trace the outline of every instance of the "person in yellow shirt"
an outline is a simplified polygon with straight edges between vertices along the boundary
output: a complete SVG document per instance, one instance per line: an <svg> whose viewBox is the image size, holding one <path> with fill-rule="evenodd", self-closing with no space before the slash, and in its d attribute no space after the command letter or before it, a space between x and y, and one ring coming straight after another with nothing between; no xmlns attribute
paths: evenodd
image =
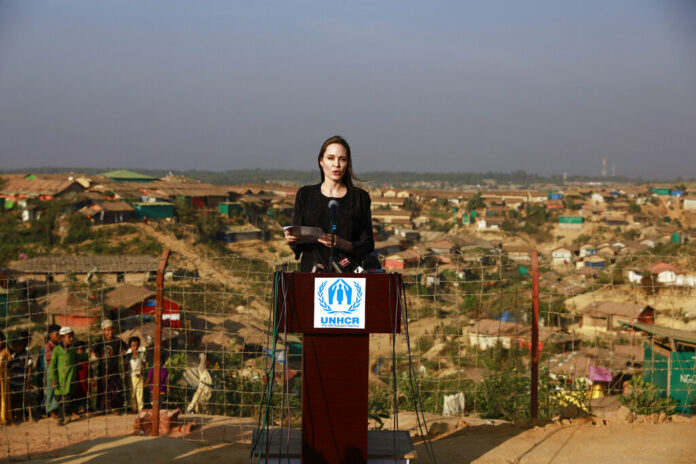
<svg viewBox="0 0 696 464"><path fill-rule="evenodd" d="M6 339L4 333L0 330L0 424L4 425L11 422L10 394L9 381L9 371L8 367L11 360L11 354L6 345Z"/></svg>

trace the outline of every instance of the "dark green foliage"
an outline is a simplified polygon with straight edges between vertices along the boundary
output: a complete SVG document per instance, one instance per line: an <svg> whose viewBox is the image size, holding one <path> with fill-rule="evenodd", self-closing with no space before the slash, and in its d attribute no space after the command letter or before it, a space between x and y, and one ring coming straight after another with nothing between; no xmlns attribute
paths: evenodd
<svg viewBox="0 0 696 464"><path fill-rule="evenodd" d="M629 408L636 414L648 414L664 412L670 415L675 413L678 405L678 402L672 398L661 394L657 386L644 380L640 375L631 378L629 382L626 390L619 398L621 403Z"/></svg>
<svg viewBox="0 0 696 464"><path fill-rule="evenodd" d="M403 209L414 212L414 213L419 214L421 211L421 207L422 209L420 202L414 200L410 198L407 198L404 202Z"/></svg>
<svg viewBox="0 0 696 464"><path fill-rule="evenodd" d="M545 321L545 325L562 326L561 322L564 315L568 314L565 304L565 297L558 297L551 300L541 300L539 304L540 316Z"/></svg>
<svg viewBox="0 0 696 464"><path fill-rule="evenodd" d="M516 420L529 417L529 410L528 403L530 384L530 379L524 376L515 375L510 371L494 372L493 376L486 379L478 385L477 408L480 412L482 417L495 419Z"/></svg>
<svg viewBox="0 0 696 464"><path fill-rule="evenodd" d="M430 224L430 228L432 231L443 232L448 232L452 229L453 225L451 222L445 221L440 221L436 219L432 218L431 219Z"/></svg>
<svg viewBox="0 0 696 464"><path fill-rule="evenodd" d="M198 227L199 241L206 244L216 243L216 235L221 225L220 215L204 213L200 214L195 224Z"/></svg>
<svg viewBox="0 0 696 464"><path fill-rule="evenodd" d="M386 419L390 417L393 410L393 396L390 395L390 389L377 389L372 387L368 399L368 418L375 421L376 425L375 429L380 430L384 427L383 419Z"/></svg>
<svg viewBox="0 0 696 464"><path fill-rule="evenodd" d="M525 210L525 222L529 225L534 228L538 228L545 224L547 220L547 213L546 209L542 206L533 204L527 204Z"/></svg>
<svg viewBox="0 0 696 464"><path fill-rule="evenodd" d="M196 210L185 198L179 197L174 201L174 205L175 215L179 222L188 224L194 222L197 215Z"/></svg>
<svg viewBox="0 0 696 464"><path fill-rule="evenodd" d="M35 254L37 247L42 253L50 252L55 245L59 244L60 240L56 232L56 219L66 205L64 201L55 200L47 202L33 202L40 214L38 219L23 224L21 217L21 212L17 209L0 214L0 264L6 263L9 259L17 259L18 253L24 253L31 257Z"/></svg>
<svg viewBox="0 0 696 464"><path fill-rule="evenodd" d="M69 218L69 227L67 235L63 238L63 243L70 244L80 243L92 238L91 221L84 215L77 213L72 213Z"/></svg>
<svg viewBox="0 0 696 464"><path fill-rule="evenodd" d="M470 198L466 205L466 211L469 212L486 207L481 197L481 192L478 190L474 196Z"/></svg>

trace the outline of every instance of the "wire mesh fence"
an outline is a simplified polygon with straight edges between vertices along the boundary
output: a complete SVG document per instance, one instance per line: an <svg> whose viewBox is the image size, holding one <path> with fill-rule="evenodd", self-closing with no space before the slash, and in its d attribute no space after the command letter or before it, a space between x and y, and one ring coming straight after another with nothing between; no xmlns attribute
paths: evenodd
<svg viewBox="0 0 696 464"><path fill-rule="evenodd" d="M692 413L696 402L695 261L691 256L615 255L583 260L578 266L573 254L543 257L538 266L532 266L532 251L494 252L473 249L444 251L386 270L403 273L405 301L403 333L370 335L370 428L380 428L396 414L421 410L430 414L463 416L471 414L522 422L535 414L531 398L532 346L539 348L538 415L543 418L567 413L568 409L591 412L603 398L616 398L638 413ZM0 312L4 341L0 357L3 437L6 456L30 456L38 440L46 450L102 434L132 433L137 412L150 409L155 386L154 360L157 258L137 270L122 263L107 270L89 269L76 270L57 264L49 270L39 268L4 277ZM255 427L262 415L268 423L293 428L301 425L302 334L283 334L272 341L273 288L276 271L294 272L293 262L272 266L263 261L232 256L201 256L193 260L175 254L168 264L162 289L161 409L181 412L197 427L179 433L187 439L205 439L205 424ZM535 278L538 285L539 330L536 336L532 329Z"/></svg>

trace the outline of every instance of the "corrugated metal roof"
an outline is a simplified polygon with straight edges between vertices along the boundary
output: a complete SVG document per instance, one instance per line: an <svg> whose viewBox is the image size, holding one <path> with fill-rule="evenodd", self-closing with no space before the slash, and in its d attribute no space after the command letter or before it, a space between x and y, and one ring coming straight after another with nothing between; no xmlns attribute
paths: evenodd
<svg viewBox="0 0 696 464"><path fill-rule="evenodd" d="M582 224L584 220L584 218L579 216L563 216L559 217L559 223L566 224Z"/></svg>
<svg viewBox="0 0 696 464"><path fill-rule="evenodd" d="M100 204L104 210L114 212L132 212L133 208L125 202L119 201L105 201Z"/></svg>
<svg viewBox="0 0 696 464"><path fill-rule="evenodd" d="M156 178L135 172L121 169L122 170L115 170L100 174L101 175L113 179L130 179L134 180L138 179L143 181L156 179Z"/></svg>
<svg viewBox="0 0 696 464"><path fill-rule="evenodd" d="M581 309L578 313L585 314L610 315L632 318L638 317L643 311L650 306L644 304L608 301L604 301L602 302L595 302L588 305Z"/></svg>
<svg viewBox="0 0 696 464"><path fill-rule="evenodd" d="M177 184L157 182L147 188L147 192L155 192L167 197L174 197L178 196L189 197L225 197L229 196L229 191L227 188L210 184L199 183L197 184Z"/></svg>
<svg viewBox="0 0 696 464"><path fill-rule="evenodd" d="M99 305L97 303L73 293L64 290L60 292L51 294L46 299L47 303L44 309L48 314L65 315L71 314L74 315L83 315L89 312L98 311L100 310Z"/></svg>
<svg viewBox="0 0 696 464"><path fill-rule="evenodd" d="M692 344L696 344L696 332L677 329L648 324L619 321L620 324L629 327L631 327L637 330L645 332L656 337L661 337L674 339L676 341Z"/></svg>
<svg viewBox="0 0 696 464"><path fill-rule="evenodd" d="M470 333L473 333L483 335L510 335L519 334L528 327L517 323L490 319L481 319L470 329Z"/></svg>
<svg viewBox="0 0 696 464"><path fill-rule="evenodd" d="M17 271L23 273L46 273L63 274L69 272L80 273L98 272L141 272L156 271L160 261L159 257L143 255L99 255L95 256L40 256L21 261L12 267Z"/></svg>
<svg viewBox="0 0 696 464"><path fill-rule="evenodd" d="M13 177L9 177L3 176L5 182L0 189L0 193L15 195L21 194L28 195L57 195L68 189L74 184L78 184L82 190L83 187L74 180L38 179L28 179Z"/></svg>
<svg viewBox="0 0 696 464"><path fill-rule="evenodd" d="M149 298L155 295L156 292L145 287L128 284L124 284L108 293L105 295L104 302L108 307L117 307L128 308Z"/></svg>

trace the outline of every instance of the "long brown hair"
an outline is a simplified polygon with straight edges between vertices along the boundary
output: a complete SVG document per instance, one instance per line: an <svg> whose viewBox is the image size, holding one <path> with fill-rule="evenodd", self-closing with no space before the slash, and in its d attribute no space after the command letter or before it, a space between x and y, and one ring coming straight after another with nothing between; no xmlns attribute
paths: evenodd
<svg viewBox="0 0 696 464"><path fill-rule="evenodd" d="M346 187L350 189L355 188L353 180L359 181L361 180L354 176L352 168L352 159L350 146L344 138L338 135L336 135L327 139L322 145L318 157L318 162L322 183L325 179L324 173L320 163L320 162L328 146L332 144L340 144L345 148L347 161L347 165L346 170L341 180Z"/></svg>

